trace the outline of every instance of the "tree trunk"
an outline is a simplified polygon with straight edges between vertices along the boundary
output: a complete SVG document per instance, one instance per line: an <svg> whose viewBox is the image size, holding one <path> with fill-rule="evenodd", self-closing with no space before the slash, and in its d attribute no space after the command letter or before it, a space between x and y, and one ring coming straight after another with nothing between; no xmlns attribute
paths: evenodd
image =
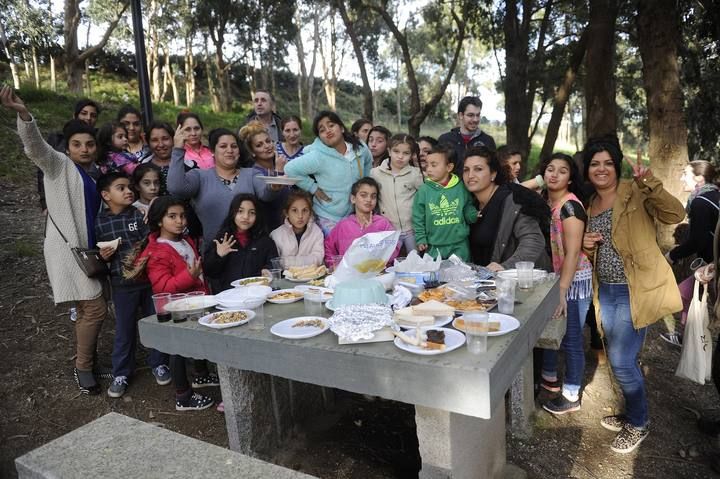
<svg viewBox="0 0 720 479"><path fill-rule="evenodd" d="M249 62L246 65L246 75L248 83L250 89L250 93L251 101L254 96L257 88L256 84L255 79L254 69Z"/></svg>
<svg viewBox="0 0 720 479"><path fill-rule="evenodd" d="M81 18L81 13L79 7L80 0L65 0L63 30L64 38L65 66L68 88L72 94L82 94L83 84L83 71L84 63L105 46L110 36L118 24L129 4L127 0L121 0L120 4L121 8L117 10L116 14L110 22L99 43L91 47L80 53L78 45L77 31Z"/></svg>
<svg viewBox="0 0 720 479"><path fill-rule="evenodd" d="M649 134L649 151L650 163L655 175L663 181L664 188L677 197L684 197L681 178L682 169L688 164L688 134L683 107L683 95L680 83L680 75L677 50L681 39L679 20L680 16L674 0L639 0L636 20L639 48L643 65L642 69L643 83L647 99ZM659 230L661 245L670 248L673 243L672 233L675 226L662 226Z"/></svg>
<svg viewBox="0 0 720 479"><path fill-rule="evenodd" d="M420 89L412 61L413 57L410 51L407 37L405 33L401 32L393 18L387 10L385 5L367 4L366 6L379 14L390 30L399 46L402 53L402 57L407 73L408 86L410 90L410 116L408 122L409 134L415 137L419 136L422 123L442 99L455 72L466 36L466 27L465 18L470 9L478 7L474 1L464 1L461 6L462 16L458 16L453 7L449 12L457 29L454 39L456 43L453 49L453 55L450 63L445 72L445 76L437 89L428 101L423 104L420 98Z"/></svg>
<svg viewBox="0 0 720 479"><path fill-rule="evenodd" d="M220 41L216 43L215 61L215 65L218 77L218 98L221 112L227 112L229 109L229 94L228 87L229 83L228 78L228 70L223 55L223 46L224 42Z"/></svg>
<svg viewBox="0 0 720 479"><path fill-rule="evenodd" d="M160 51L160 47L157 29L153 29L153 33L151 37L151 41L153 46L150 54L152 65L151 76L152 82L151 93L153 102L158 102L161 98L161 85L162 79L161 72Z"/></svg>
<svg viewBox="0 0 720 479"><path fill-rule="evenodd" d="M35 45L32 45L32 53L33 71L34 75L35 87L39 89L40 87L39 69L38 62L37 51Z"/></svg>
<svg viewBox="0 0 720 479"><path fill-rule="evenodd" d="M544 63L545 51L545 36L549 23L554 0L547 0L542 8L543 16L540 24L534 56L531 61L529 56L532 15L536 8L534 0L522 0L522 17L518 18L518 5L516 1L506 1L506 10L503 22L506 56L506 70L503 85L506 107L506 132L507 144L512 145L520 150L525 158L529 155L531 140L545 108L541 108L531 133L530 128L532 121L535 95L540 79L529 75L529 66L531 62L541 69ZM525 173L523 168L521 175Z"/></svg>
<svg viewBox="0 0 720 479"><path fill-rule="evenodd" d="M210 97L211 101L212 110L215 112L221 112L220 100L214 82L213 78L215 74L212 70L212 64L210 60L207 35L204 38L204 57L206 70L206 74L208 83L208 96Z"/></svg>
<svg viewBox="0 0 720 479"><path fill-rule="evenodd" d="M567 103L570 96L577 72L581 65L584 57L587 41L587 33L583 32L572 53L571 59L562 81L555 93L553 101L553 108L550 120L548 125L540 155L541 160L549 157L552 153L555 146Z"/></svg>
<svg viewBox="0 0 720 479"><path fill-rule="evenodd" d="M89 61L87 58L84 63L85 69L84 67L85 89L85 96L89 97L92 96L92 91L90 74L89 67Z"/></svg>
<svg viewBox="0 0 720 479"><path fill-rule="evenodd" d="M586 104L586 134L588 138L609 134L615 134L617 129L617 117L616 113L614 67L615 39L615 26L618 9L618 0L590 0L587 48L585 59L586 72L584 85Z"/></svg>
<svg viewBox="0 0 720 479"><path fill-rule="evenodd" d="M161 96L160 94L161 101L166 101L166 97L169 90L168 87L170 82L168 65L169 59L166 48L163 45L163 55L165 58L165 60L161 70L162 81L161 84Z"/></svg>
<svg viewBox="0 0 720 479"><path fill-rule="evenodd" d="M31 76L30 71L30 63L28 60L26 53L23 50L22 54L26 80L27 79L30 79Z"/></svg>
<svg viewBox="0 0 720 479"><path fill-rule="evenodd" d="M54 56L50 55L49 57L50 63L50 86L52 91L56 92L57 90L56 73L56 69Z"/></svg>
<svg viewBox="0 0 720 479"><path fill-rule="evenodd" d="M315 110L317 99L314 92L315 74L314 75L317 62L317 55L321 40L320 39L319 27L320 23L319 16L319 9L316 5L313 21L313 50L311 64L308 74L305 86L306 112L308 118L313 118L315 114Z"/></svg>
<svg viewBox="0 0 720 479"><path fill-rule="evenodd" d="M164 51L166 58L166 64L165 66L167 74L167 82L170 86L172 91L173 99L173 103L175 106L179 106L180 102L178 86L172 66L171 57L170 53L169 48L165 47Z"/></svg>
<svg viewBox="0 0 720 479"><path fill-rule="evenodd" d="M336 4L344 24L347 34L350 39L360 72L362 81L363 101L363 118L373 121L373 93L368 78L362 46L354 28L354 22L351 20L345 5L345 0L336 0Z"/></svg>
<svg viewBox="0 0 720 479"><path fill-rule="evenodd" d="M335 66L336 44L336 37L333 10L331 6L330 22L331 28L330 42L329 49L330 49L329 56L325 54L325 46L320 46L320 53L322 61L323 77L323 86L327 102L329 107L332 111L336 110L335 98L336 94L335 87Z"/></svg>
<svg viewBox="0 0 720 479"><path fill-rule="evenodd" d="M194 58L192 48L192 38L188 35L185 39L185 87L186 105L189 107L193 105L195 97L195 86L194 63Z"/></svg>
<svg viewBox="0 0 720 479"><path fill-rule="evenodd" d="M503 84L505 103L507 144L512 145L523 152L523 157L527 158L527 152L529 151L528 132L531 119L527 112L528 95L527 86L528 44L530 5L530 1L523 1L523 18L518 20L518 12L517 3L513 0L508 2L503 22L506 56L506 65L505 80Z"/></svg>
<svg viewBox="0 0 720 479"><path fill-rule="evenodd" d="M15 62L10 52L8 47L8 43L5 32L5 28L3 22L0 22L0 41L3 45L3 50L5 55L8 59L12 77L13 79L13 86L16 90L20 88L20 80Z"/></svg>

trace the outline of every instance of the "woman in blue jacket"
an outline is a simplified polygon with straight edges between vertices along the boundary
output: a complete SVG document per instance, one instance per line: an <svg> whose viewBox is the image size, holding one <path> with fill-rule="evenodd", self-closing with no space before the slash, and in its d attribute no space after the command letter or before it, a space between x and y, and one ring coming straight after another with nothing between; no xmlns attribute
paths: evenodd
<svg viewBox="0 0 720 479"><path fill-rule="evenodd" d="M304 149L305 154L284 166L286 175L300 178L297 186L313 194L313 209L319 225L326 237L338 221L351 213L350 192L351 186L359 179L369 175L372 167L372 156L368 148L351 135L337 114L330 111L321 111L313 120L313 132L317 137L313 143Z"/></svg>

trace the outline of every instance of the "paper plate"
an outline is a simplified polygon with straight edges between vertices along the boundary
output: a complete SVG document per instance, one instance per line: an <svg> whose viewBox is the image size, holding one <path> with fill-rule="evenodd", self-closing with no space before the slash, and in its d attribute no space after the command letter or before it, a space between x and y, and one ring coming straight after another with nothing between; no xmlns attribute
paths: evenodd
<svg viewBox="0 0 720 479"><path fill-rule="evenodd" d="M500 278L518 280L518 276L517 269L506 269L508 270L503 270L496 273L496 276ZM538 282L544 280L548 275L547 271L539 269L533 269L533 282Z"/></svg>
<svg viewBox="0 0 720 479"><path fill-rule="evenodd" d="M489 322L500 322L500 328L498 331L488 332L489 337L504 335L517 329L520 327L519 321L515 318L511 316L499 313L489 313ZM452 326L460 331L464 331L464 327L459 327L457 321L462 318L458 318L453 321Z"/></svg>
<svg viewBox="0 0 720 479"><path fill-rule="evenodd" d="M216 313L209 314L200 318L198 323L204 326L215 329L224 329L241 325L245 324L251 320L255 315L254 311L246 310L239 310L235 309ZM245 319L228 323L217 324L212 321L220 314L233 313L235 312L242 313L246 315Z"/></svg>
<svg viewBox="0 0 720 479"><path fill-rule="evenodd" d="M317 286L303 285L299 285L294 288L294 290L299 291L306 293L309 291L317 291L322 293L322 297L321 302L325 302L333 298L333 289Z"/></svg>
<svg viewBox="0 0 720 479"><path fill-rule="evenodd" d="M288 185L288 186L297 184L300 180L300 178L284 176L266 176L258 175L257 178L263 181L267 184L274 185L272 184L279 185Z"/></svg>
<svg viewBox="0 0 720 479"><path fill-rule="evenodd" d="M272 280L273 279L265 276L257 276L255 277L241 278L230 283L232 287L236 288L244 286L259 285L269 286Z"/></svg>
<svg viewBox="0 0 720 479"><path fill-rule="evenodd" d="M276 304L287 304L294 303L298 301L303 300L304 293L295 289L285 289L281 290L274 291L268 295L267 300L268 302ZM276 296L287 293L293 294L293 297L283 298L278 298Z"/></svg>
<svg viewBox="0 0 720 479"><path fill-rule="evenodd" d="M288 339L304 339L313 337L321 334L328 330L330 326L328 321L326 318L311 316L304 316L302 317L291 318L277 323L271 327L270 332L277 336ZM301 321L317 320L321 321L323 325L322 327L310 326L295 326Z"/></svg>
<svg viewBox="0 0 720 479"><path fill-rule="evenodd" d="M175 301L169 302L165 307L166 312L195 312L210 308L218 304L216 297L211 295L205 295L203 296L196 296L183 298Z"/></svg>
<svg viewBox="0 0 720 479"><path fill-rule="evenodd" d="M443 354L454 350L465 344L465 335L462 333L453 329L447 328L441 328L429 327L420 329L433 329L445 332L445 343L446 347L444 350L426 349L421 347L406 343L398 337L395 338L394 343L398 348L411 353L421 355L432 355Z"/></svg>

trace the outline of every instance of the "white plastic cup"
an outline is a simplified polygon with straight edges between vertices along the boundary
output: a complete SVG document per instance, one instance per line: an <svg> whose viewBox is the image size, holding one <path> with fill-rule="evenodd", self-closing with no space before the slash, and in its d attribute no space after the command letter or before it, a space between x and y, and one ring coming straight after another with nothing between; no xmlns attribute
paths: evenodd
<svg viewBox="0 0 720 479"><path fill-rule="evenodd" d="M305 314L308 316L323 316L324 310L324 306L322 300L322 292L306 291L304 295L304 300Z"/></svg>
<svg viewBox="0 0 720 479"><path fill-rule="evenodd" d="M505 314L511 314L514 312L515 292L516 281L512 279L496 278L496 295L498 303L498 312Z"/></svg>
<svg viewBox="0 0 720 479"><path fill-rule="evenodd" d="M275 257L270 260L271 262L272 269L280 269L281 273L284 268L284 260L280 257Z"/></svg>
<svg viewBox="0 0 720 479"><path fill-rule="evenodd" d="M487 352L487 345L488 325L489 313L485 312L479 312L475 313L468 313L463 315L463 319L465 325L466 343L468 351L472 354L481 354Z"/></svg>
<svg viewBox="0 0 720 479"><path fill-rule="evenodd" d="M255 316L249 321L248 325L249 329L255 331L259 331L263 330L265 325L264 310L264 306L265 305L261 304L251 310L255 313Z"/></svg>
<svg viewBox="0 0 720 479"><path fill-rule="evenodd" d="M534 263L528 261L516 262L516 267L518 279L518 286L522 289L526 290L532 288L533 284L533 275Z"/></svg>

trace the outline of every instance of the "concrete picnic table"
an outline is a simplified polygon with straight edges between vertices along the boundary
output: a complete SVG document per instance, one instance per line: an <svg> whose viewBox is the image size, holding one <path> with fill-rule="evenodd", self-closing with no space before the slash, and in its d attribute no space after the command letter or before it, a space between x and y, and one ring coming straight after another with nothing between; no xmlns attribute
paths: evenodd
<svg viewBox="0 0 720 479"><path fill-rule="evenodd" d="M260 331L250 330L247 325L220 330L207 328L194 321L158 323L154 315L140 321L140 337L143 344L167 353L215 362L218 366L230 448L241 453L263 456L289 436L297 422L321 413L331 399L331 388L371 395L415 405L417 432L422 465L419 477L492 478L508 475L513 466L506 465L506 393L510 390L510 428L521 433L529 427L529 417L534 409L532 365L532 351L557 305L558 281L545 281L526 291L517 290L514 316L520 321L520 329L507 334L488 338L486 354L471 355L465 347L443 354L430 356L416 355L399 349L391 342L339 345L337 336L329 331L309 339L293 340L276 337L270 333L270 327L281 320L305 315L303 301L283 305L266 303L264 307L265 328Z"/></svg>

